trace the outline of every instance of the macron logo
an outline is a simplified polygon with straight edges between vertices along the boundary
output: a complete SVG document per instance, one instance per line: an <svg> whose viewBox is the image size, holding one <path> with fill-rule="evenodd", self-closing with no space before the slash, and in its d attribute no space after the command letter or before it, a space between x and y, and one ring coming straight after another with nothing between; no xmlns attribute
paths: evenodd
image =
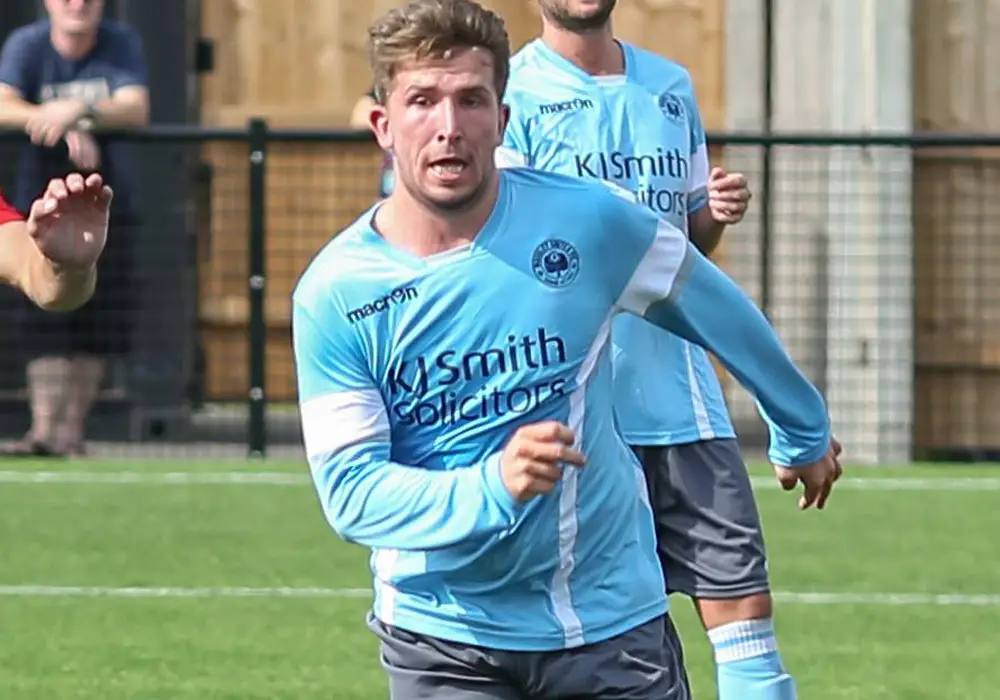
<svg viewBox="0 0 1000 700"><path fill-rule="evenodd" d="M593 102L589 99L576 98L568 101L540 105L540 114L545 115L559 114L559 113L576 111L584 109L591 109L594 107Z"/></svg>
<svg viewBox="0 0 1000 700"><path fill-rule="evenodd" d="M353 324L375 315L386 311L394 305L399 305L418 297L416 288L410 286L398 288L383 296L367 303L362 306L348 311L347 318Z"/></svg>

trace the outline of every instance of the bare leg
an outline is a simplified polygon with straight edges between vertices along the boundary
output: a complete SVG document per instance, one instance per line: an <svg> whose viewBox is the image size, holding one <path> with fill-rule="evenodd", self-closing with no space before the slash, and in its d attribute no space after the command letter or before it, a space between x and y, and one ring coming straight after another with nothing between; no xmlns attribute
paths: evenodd
<svg viewBox="0 0 1000 700"><path fill-rule="evenodd" d="M85 431L87 418L98 396L104 375L106 364L104 358L91 355L79 355L71 358L67 400L63 417L58 427L59 448L71 454L82 454L84 450Z"/></svg>
<svg viewBox="0 0 1000 700"><path fill-rule="evenodd" d="M28 362L26 374L28 395L31 414L31 427L23 440L4 445L0 452L12 456L51 456L54 450L55 430L64 408L69 380L70 363L67 358L52 356L36 358Z"/></svg>
<svg viewBox="0 0 1000 700"><path fill-rule="evenodd" d="M28 437L30 441L52 446L55 436L55 428L65 407L70 369L70 360L62 357L42 357L29 361L27 368L27 385L32 418L32 422Z"/></svg>
<svg viewBox="0 0 1000 700"><path fill-rule="evenodd" d="M745 597L730 599L699 599L694 602L706 632L736 622L760 619L769 619L772 615L772 601L769 593L759 593Z"/></svg>

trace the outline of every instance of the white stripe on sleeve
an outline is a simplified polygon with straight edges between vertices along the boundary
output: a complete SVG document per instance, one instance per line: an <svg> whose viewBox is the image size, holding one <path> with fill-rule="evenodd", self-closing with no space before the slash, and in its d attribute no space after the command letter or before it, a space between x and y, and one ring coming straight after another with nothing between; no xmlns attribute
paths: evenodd
<svg viewBox="0 0 1000 700"><path fill-rule="evenodd" d="M709 163L707 146L703 143L696 149L691 158L691 171L689 175L689 183L688 192L697 192L705 189L707 186L709 171Z"/></svg>
<svg viewBox="0 0 1000 700"><path fill-rule="evenodd" d="M618 301L619 308L643 316L650 305L665 298L670 294L688 250L688 240L681 230L661 219L657 227L656 235L652 244L640 262Z"/></svg>
<svg viewBox="0 0 1000 700"><path fill-rule="evenodd" d="M351 445L371 441L388 441L390 437L390 426L386 409L380 393L374 388L339 392L318 396L301 404L300 413L306 454L309 458L336 453Z"/></svg>

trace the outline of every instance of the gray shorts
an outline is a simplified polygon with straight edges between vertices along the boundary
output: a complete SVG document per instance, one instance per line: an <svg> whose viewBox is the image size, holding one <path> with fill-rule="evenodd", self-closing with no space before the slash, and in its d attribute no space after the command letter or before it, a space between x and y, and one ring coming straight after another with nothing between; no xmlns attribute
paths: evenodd
<svg viewBox="0 0 1000 700"><path fill-rule="evenodd" d="M666 578L668 591L702 599L723 599L740 598L769 590L766 554L761 523L749 476L736 440L719 439L665 447L633 447L643 466L657 526L658 550Z"/></svg>
<svg viewBox="0 0 1000 700"><path fill-rule="evenodd" d="M690 700L691 695L679 640L669 616L661 617L609 640L569 650L546 652L518 652L493 650L459 644L405 631L382 622L369 613L368 626L381 641L381 661L388 674L391 700L625 700Z"/></svg>

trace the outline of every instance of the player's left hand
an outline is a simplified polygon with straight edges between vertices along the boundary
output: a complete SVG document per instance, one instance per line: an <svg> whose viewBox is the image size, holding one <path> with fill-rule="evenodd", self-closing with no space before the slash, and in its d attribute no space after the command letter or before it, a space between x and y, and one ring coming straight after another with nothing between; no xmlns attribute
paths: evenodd
<svg viewBox="0 0 1000 700"><path fill-rule="evenodd" d="M746 177L740 173L731 174L719 167L714 167L709 174L708 183L709 206L714 222L727 225L739 223L743 218L747 210L752 195L749 189Z"/></svg>
<svg viewBox="0 0 1000 700"><path fill-rule="evenodd" d="M54 146L63 138L66 133L86 112L87 107L85 103L78 100L60 99L47 102L39 106L28 120L26 124L25 130L33 143L50 147Z"/></svg>
<svg viewBox="0 0 1000 700"><path fill-rule="evenodd" d="M27 221L27 230L44 256L59 267L71 270L82 270L94 265L102 253L107 240L110 206L113 194L100 175L92 174L85 179L80 173L73 173L66 177L51 180L44 194L32 204Z"/></svg>
<svg viewBox="0 0 1000 700"><path fill-rule="evenodd" d="M810 464L792 468L774 465L777 480L785 491L793 490L800 481L803 486L803 493L799 500L800 509L805 510L814 505L820 510L824 509L835 483L842 477L843 469L839 459L843 449L841 444L835 437L831 437L827 454L819 460Z"/></svg>

